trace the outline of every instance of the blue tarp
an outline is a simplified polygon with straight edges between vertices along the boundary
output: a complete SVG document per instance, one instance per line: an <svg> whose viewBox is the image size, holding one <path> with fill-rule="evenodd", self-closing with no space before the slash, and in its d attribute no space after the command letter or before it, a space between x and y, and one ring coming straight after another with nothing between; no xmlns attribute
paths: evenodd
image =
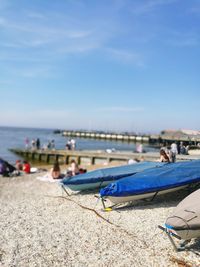
<svg viewBox="0 0 200 267"><path fill-rule="evenodd" d="M156 192L185 185L196 182L200 182L200 160L194 160L192 161L187 161L174 163L170 163L165 165L161 168L155 168L143 171L143 172L128 177L112 183L100 190L100 194L102 197L109 196L120 196L118 197L136 195L152 192Z"/></svg>
<svg viewBox="0 0 200 267"><path fill-rule="evenodd" d="M88 184L88 183L92 184L97 183L101 184L102 182L109 181L111 182L128 176L132 175L147 169L162 166L166 163L156 162L140 162L138 163L132 164L115 167L105 168L100 169L83 174L77 175L69 178L69 177L64 178L61 182L63 184L67 186L74 185Z"/></svg>

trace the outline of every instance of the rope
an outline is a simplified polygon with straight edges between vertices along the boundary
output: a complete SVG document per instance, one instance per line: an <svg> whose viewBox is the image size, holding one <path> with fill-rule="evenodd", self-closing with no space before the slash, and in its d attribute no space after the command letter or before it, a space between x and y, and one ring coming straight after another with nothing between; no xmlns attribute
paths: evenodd
<svg viewBox="0 0 200 267"><path fill-rule="evenodd" d="M74 200L64 196L50 196L46 195L46 197L59 198L60 198L70 201L74 203L80 207L86 210L88 210L95 213L97 216L109 224L116 227L117 228L121 231L125 233L129 236L131 236L135 238L136 238L142 242L146 249L147 248L149 247L146 242L146 241L143 240L138 238L137 236L132 233L131 233L127 230L123 229L121 226L114 223L108 220L100 214L94 209L87 207L81 204Z"/></svg>
<svg viewBox="0 0 200 267"><path fill-rule="evenodd" d="M93 212L99 217L108 223L112 225L114 225L114 224L101 215L94 209L87 207L79 203L74 200L64 196L59 196L56 198L63 198L74 203L80 207L86 210L92 211Z"/></svg>

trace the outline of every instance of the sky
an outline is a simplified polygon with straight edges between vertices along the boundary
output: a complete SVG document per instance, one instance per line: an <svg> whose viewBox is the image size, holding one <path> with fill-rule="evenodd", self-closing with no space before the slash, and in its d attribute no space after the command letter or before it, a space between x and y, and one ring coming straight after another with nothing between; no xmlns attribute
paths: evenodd
<svg viewBox="0 0 200 267"><path fill-rule="evenodd" d="M158 133L165 129L187 129L200 130L200 32L200 0L194 0L49 0L0 0L0 121L0 126L39 127L39 128L101 130L112 131L129 131L139 133Z"/></svg>

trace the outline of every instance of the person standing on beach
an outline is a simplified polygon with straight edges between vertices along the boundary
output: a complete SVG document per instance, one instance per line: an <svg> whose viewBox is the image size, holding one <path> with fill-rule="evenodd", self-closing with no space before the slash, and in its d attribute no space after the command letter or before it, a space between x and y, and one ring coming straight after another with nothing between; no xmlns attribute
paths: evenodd
<svg viewBox="0 0 200 267"><path fill-rule="evenodd" d="M67 150L71 150L71 139L67 141L66 148Z"/></svg>
<svg viewBox="0 0 200 267"><path fill-rule="evenodd" d="M141 144L136 144L136 152L139 153L143 153L143 145Z"/></svg>
<svg viewBox="0 0 200 267"><path fill-rule="evenodd" d="M171 162L173 163L176 162L176 156L178 153L177 145L176 142L173 142L171 145L170 154L171 158Z"/></svg>
<svg viewBox="0 0 200 267"><path fill-rule="evenodd" d="M51 141L51 149L54 150L55 150L55 142L53 138Z"/></svg>
<svg viewBox="0 0 200 267"><path fill-rule="evenodd" d="M51 141L49 140L47 144L47 149L51 149Z"/></svg>
<svg viewBox="0 0 200 267"><path fill-rule="evenodd" d="M76 146L76 141L73 139L71 139L71 149L74 150L75 150Z"/></svg>
<svg viewBox="0 0 200 267"><path fill-rule="evenodd" d="M186 153L186 148L183 142L180 142L180 153L179 154L185 155Z"/></svg>
<svg viewBox="0 0 200 267"><path fill-rule="evenodd" d="M25 149L28 149L29 147L29 139L27 137L25 140Z"/></svg>
<svg viewBox="0 0 200 267"><path fill-rule="evenodd" d="M31 149L34 150L35 150L36 146L36 140L34 139L32 139L31 144Z"/></svg>
<svg viewBox="0 0 200 267"><path fill-rule="evenodd" d="M40 139L38 137L36 140L36 147L39 151L40 147Z"/></svg>

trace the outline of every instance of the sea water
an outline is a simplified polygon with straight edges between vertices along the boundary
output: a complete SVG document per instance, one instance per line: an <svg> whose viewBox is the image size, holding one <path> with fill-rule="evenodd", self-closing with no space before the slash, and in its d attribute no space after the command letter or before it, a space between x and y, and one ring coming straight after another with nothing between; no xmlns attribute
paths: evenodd
<svg viewBox="0 0 200 267"><path fill-rule="evenodd" d="M0 127L0 157L6 160L11 163L15 163L16 160L20 158L8 150L14 148L18 148L25 149L25 140L28 139L31 144L31 140L39 138L40 139L41 147L47 144L49 141L54 140L55 144L55 149L65 149L66 144L70 137L65 137L60 134L54 134L54 129L48 129L28 128L6 127ZM117 151L135 151L136 144L132 142L128 143L129 142L116 141L104 140L80 138L74 138L76 142L76 150L101 150L114 149ZM149 151L153 151L154 149L144 144L144 150L148 152Z"/></svg>

